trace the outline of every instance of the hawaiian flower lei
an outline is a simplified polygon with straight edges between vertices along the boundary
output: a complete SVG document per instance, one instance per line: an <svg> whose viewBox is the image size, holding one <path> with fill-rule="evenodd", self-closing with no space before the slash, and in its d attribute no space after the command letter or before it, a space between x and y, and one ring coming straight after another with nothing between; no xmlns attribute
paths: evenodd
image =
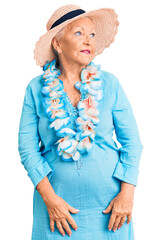
<svg viewBox="0 0 161 240"><path fill-rule="evenodd" d="M57 151L58 155L61 156L64 161L79 161L81 154L91 151L92 147L92 143L95 138L95 133L94 129L99 121L99 117L98 119L99 112L97 108L98 104L98 100L102 99L103 95L102 85L102 81L100 77L101 72L100 65L96 65L92 62L89 63L86 68L83 68L81 74L81 81L77 82L74 86L81 92L81 96L85 96L81 98L77 106L78 112L78 116L75 122L76 126L77 126L75 131L67 126L72 121L68 111L66 109L66 102L63 81L57 77L62 73L56 66L56 58L54 60L50 62L48 61L43 67L44 74L43 72L44 85L42 89L42 92L45 96L43 100L43 105L51 123L47 128L54 128L57 136L62 137L54 144L58 144Z"/></svg>

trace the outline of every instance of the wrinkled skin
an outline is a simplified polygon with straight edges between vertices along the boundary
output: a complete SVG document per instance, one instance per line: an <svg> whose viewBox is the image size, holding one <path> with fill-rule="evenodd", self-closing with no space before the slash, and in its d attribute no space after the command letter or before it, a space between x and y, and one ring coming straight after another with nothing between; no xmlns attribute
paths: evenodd
<svg viewBox="0 0 161 240"><path fill-rule="evenodd" d="M49 200L46 204L50 219L50 228L53 233L54 229L54 225L56 222L56 225L59 231L62 235L66 235L65 234L64 228L69 236L72 232L69 226L69 223L73 228L73 229L77 230L78 227L71 215L70 212L74 214L78 213L80 211L78 210L68 204L67 202L57 195L56 195L53 200L54 200L53 202L49 202Z"/></svg>
<svg viewBox="0 0 161 240"><path fill-rule="evenodd" d="M113 231L116 231L116 229L120 229L126 220L126 216L127 218L127 223L129 224L131 220L132 214L133 205L134 193L135 186L127 183L122 182L122 185L124 185L124 189L122 189L118 195L112 200L108 206L103 212L106 214L112 211L112 213L109 221L108 228L110 231L113 227Z"/></svg>
<svg viewBox="0 0 161 240"><path fill-rule="evenodd" d="M65 81L69 83L73 83L79 80L81 80L80 75L81 72L84 67L92 61L95 56L95 36L96 32L95 30L95 26L92 20L88 18L81 18L83 19L78 19L72 22L65 27L63 36L59 39L56 38L58 37L54 37L52 41L53 47L57 50L59 57L60 66L61 74L59 77ZM80 51L86 49L92 50L91 51L90 55L80 52Z"/></svg>

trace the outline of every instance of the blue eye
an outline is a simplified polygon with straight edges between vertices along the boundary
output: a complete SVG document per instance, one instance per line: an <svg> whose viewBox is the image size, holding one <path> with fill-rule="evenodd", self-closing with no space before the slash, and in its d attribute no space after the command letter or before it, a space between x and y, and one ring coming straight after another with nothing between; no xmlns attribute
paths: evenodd
<svg viewBox="0 0 161 240"><path fill-rule="evenodd" d="M78 33L78 32L81 33L80 31L75 32Z"/></svg>
<svg viewBox="0 0 161 240"><path fill-rule="evenodd" d="M76 33L80 33L82 32L79 31L75 32L76 35ZM95 33L92 33L94 38L95 34Z"/></svg>
<svg viewBox="0 0 161 240"><path fill-rule="evenodd" d="M95 33L91 33L94 34L93 38L95 35Z"/></svg>

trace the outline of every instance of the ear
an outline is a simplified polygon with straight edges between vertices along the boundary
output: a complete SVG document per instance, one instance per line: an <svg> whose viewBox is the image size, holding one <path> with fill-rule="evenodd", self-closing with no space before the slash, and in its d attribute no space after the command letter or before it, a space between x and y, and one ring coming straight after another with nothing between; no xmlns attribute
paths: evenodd
<svg viewBox="0 0 161 240"><path fill-rule="evenodd" d="M62 52L60 43L56 37L53 37L52 42L53 47L55 48L58 53L61 53Z"/></svg>

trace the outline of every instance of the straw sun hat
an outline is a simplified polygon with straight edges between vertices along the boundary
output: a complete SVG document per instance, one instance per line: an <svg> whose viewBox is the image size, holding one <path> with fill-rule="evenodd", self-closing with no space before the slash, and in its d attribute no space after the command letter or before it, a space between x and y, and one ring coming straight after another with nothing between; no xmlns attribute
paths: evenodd
<svg viewBox="0 0 161 240"><path fill-rule="evenodd" d="M115 40L115 36L118 30L119 22L117 18L118 16L114 9L108 8L102 8L94 10L87 12L79 7L78 5L70 4L61 7L56 10L52 15L46 24L47 32L41 36L35 45L34 51L34 59L36 60L36 64L42 67L45 65L46 61L53 61L56 57L52 47L52 40L55 35L63 28L68 24L77 19L87 17L89 16L95 24L96 31L95 38L95 46L96 50L95 55L102 53L104 49L108 47Z"/></svg>

